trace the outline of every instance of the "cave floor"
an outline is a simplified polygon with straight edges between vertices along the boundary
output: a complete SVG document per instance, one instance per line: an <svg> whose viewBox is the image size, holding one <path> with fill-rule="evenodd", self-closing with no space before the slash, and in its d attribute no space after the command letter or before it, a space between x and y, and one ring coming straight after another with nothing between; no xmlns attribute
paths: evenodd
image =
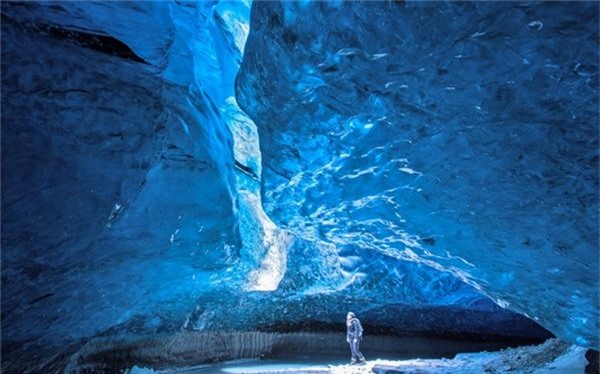
<svg viewBox="0 0 600 374"><path fill-rule="evenodd" d="M583 373L587 362L584 356L586 349L575 346L570 346L556 339L551 339L540 345L510 348L494 352L465 353L456 355L453 359L421 359L397 360L371 359L365 366L352 366L345 364L340 358L314 357L303 357L282 359L248 360L240 360L214 365L208 365L179 369L166 370L157 372L146 369L133 368L129 374L147 374L151 373L170 374L245 373L260 374L288 373L305 374L327 373L336 374L393 373L500 373L504 372L541 374L560 373Z"/></svg>

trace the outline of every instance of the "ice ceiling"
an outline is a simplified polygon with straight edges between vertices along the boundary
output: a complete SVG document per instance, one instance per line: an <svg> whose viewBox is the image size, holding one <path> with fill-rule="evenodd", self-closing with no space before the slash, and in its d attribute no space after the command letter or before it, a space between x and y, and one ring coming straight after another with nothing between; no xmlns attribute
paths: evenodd
<svg viewBox="0 0 600 374"><path fill-rule="evenodd" d="M265 210L274 221L302 237L330 242L341 248L353 246L428 265L453 274L487 293L500 305L531 316L558 335L584 345L598 345L598 45L598 9L595 3L562 4L510 3L284 3L255 3L251 21L252 26L237 84L238 101L258 126L263 162L263 193Z"/></svg>
<svg viewBox="0 0 600 374"><path fill-rule="evenodd" d="M596 3L420 3L262 2L251 5L244 2L46 2L2 3L2 330L3 366L73 344L97 335L151 333L184 330L302 329L338 324L349 308L363 314L366 324L400 333L541 337L547 334L527 319L508 310L527 315L558 336L581 345L598 347L598 48L598 15Z"/></svg>

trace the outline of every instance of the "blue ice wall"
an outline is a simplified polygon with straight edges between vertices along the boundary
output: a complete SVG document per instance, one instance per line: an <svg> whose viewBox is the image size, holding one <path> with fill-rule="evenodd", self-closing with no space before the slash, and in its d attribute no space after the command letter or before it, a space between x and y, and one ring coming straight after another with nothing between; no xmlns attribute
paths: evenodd
<svg viewBox="0 0 600 374"><path fill-rule="evenodd" d="M273 210L272 197L281 193L272 186L273 152L266 150L280 133L263 131L270 114L257 118L262 134L235 100L234 82L242 56L250 50L244 45L249 28L249 2L53 2L2 3L2 337L3 371L26 372L23 366L48 362L96 335L159 333L187 330L287 330L339 326L348 308L362 314L365 324L392 332L459 336L539 338L549 335L528 319L502 309L453 275L420 263L407 262L383 244L376 252L364 241L334 243L326 236L305 235L301 225L291 225ZM268 73L297 76L304 70L291 70L287 57L281 56L282 65L270 63ZM274 91L254 100L242 90L239 96L248 110L272 97ZM275 223L263 209L260 175L267 177L262 184L268 210L274 213ZM310 145L314 136L298 137L298 144ZM334 216L319 221L324 227L336 223ZM373 219L373 225L388 225L390 221ZM312 219L300 211L299 223ZM379 232L374 230L372 243L377 243ZM369 234L361 229L357 240ZM260 153L258 136L267 159Z"/></svg>
<svg viewBox="0 0 600 374"><path fill-rule="evenodd" d="M249 38L237 83L237 100L258 126L263 165L262 194L266 213L279 225L306 239L326 241L340 248L356 246L393 257L426 264L459 277L492 297L501 306L526 314L561 337L585 346L598 346L598 3L448 2L260 2L253 5Z"/></svg>
<svg viewBox="0 0 600 374"><path fill-rule="evenodd" d="M234 74L229 64L239 63L242 54L236 48L237 26L247 27L248 3L88 2L2 3L2 349L31 349L39 356L50 347L66 347L71 343L133 320L150 329L178 329L204 289L211 275L238 262L242 240L238 223L232 135L218 108L226 92L219 86L223 74ZM224 61L217 56L227 50L231 58Z"/></svg>

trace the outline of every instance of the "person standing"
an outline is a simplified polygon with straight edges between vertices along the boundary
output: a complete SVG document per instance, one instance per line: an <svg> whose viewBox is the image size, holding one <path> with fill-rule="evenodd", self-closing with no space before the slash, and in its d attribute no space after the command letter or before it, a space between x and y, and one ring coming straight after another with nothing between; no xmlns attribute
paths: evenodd
<svg viewBox="0 0 600 374"><path fill-rule="evenodd" d="M363 329L359 320L352 311L347 314L346 324L347 330L347 341L350 346L352 356L350 364L352 365L357 364L365 364L366 361L363 355L359 349L360 342L362 339Z"/></svg>

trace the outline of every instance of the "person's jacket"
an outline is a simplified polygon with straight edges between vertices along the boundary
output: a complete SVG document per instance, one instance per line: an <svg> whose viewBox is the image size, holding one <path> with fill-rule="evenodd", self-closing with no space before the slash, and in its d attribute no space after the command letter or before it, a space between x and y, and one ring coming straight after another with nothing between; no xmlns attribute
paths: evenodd
<svg viewBox="0 0 600 374"><path fill-rule="evenodd" d="M362 337L363 329L360 322L358 318L351 318L347 323L347 341L349 342L353 340L354 339L359 339L359 341Z"/></svg>

